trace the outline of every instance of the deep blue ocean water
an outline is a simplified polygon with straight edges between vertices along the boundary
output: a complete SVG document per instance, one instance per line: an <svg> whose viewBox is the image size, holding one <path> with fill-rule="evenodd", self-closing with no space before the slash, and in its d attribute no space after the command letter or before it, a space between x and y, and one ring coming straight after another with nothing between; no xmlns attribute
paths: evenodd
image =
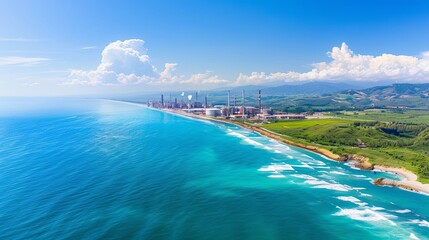
<svg viewBox="0 0 429 240"><path fill-rule="evenodd" d="M392 175L357 170L343 164L331 161L317 154L282 144L236 126L186 118L149 109L136 105L103 100L0 98L0 239L413 239L429 239L429 196L414 193L394 188L373 186L371 179Z"/></svg>

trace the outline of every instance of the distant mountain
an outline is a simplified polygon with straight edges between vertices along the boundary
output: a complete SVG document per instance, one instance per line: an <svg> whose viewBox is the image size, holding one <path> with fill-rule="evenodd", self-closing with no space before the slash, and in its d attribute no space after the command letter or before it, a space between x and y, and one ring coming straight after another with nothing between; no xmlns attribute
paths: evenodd
<svg viewBox="0 0 429 240"><path fill-rule="evenodd" d="M387 86L380 86L359 90L348 90L332 95L334 101L346 103L347 101L350 105L359 106L366 106L371 105L375 107L398 107L415 108L426 109L429 105L429 83L417 84L407 84L394 84Z"/></svg>
<svg viewBox="0 0 429 240"><path fill-rule="evenodd" d="M264 85L252 85L240 86L228 89L229 88L220 88L210 91L216 95L224 95L227 90L231 90L231 94L236 95L240 94L245 89L246 95L250 94L251 95L256 94L257 90L261 90L264 96L274 96L297 95L312 95L316 94L320 95L329 94L346 90L355 89L361 89L366 88L361 86L352 84L335 82L306 82L298 84L296 83L291 83L279 85L272 86Z"/></svg>
<svg viewBox="0 0 429 240"><path fill-rule="evenodd" d="M387 96L391 96L410 95L427 95L429 92L429 83L425 83L423 84L394 84L390 86L379 86L363 90L364 93L372 95Z"/></svg>
<svg viewBox="0 0 429 240"><path fill-rule="evenodd" d="M359 90L348 90L340 92L344 94L355 95L359 95L368 97L372 97L378 99L382 99L403 98L409 96L425 97L429 95L429 83L417 84L407 84L394 84L387 86L378 86L370 88Z"/></svg>
<svg viewBox="0 0 429 240"><path fill-rule="evenodd" d="M301 112L310 110L319 111L361 110L365 109L378 108L384 109L388 108L397 110L399 113L403 108L412 109L429 110L429 83L424 84L394 84L386 86L379 86L362 89L348 89L328 94L298 95L287 97L272 95L263 90L264 101L266 105L270 106L277 110L295 112ZM296 87L303 88L298 91L309 93L320 93L324 91L324 87L331 86L328 90L335 91L342 88L348 88L347 84L344 85L334 86L325 83L318 89L318 84L313 83L308 85L304 84ZM295 89L290 86L286 86L289 90L281 89L275 89L283 93L287 92L292 93Z"/></svg>
<svg viewBox="0 0 429 240"><path fill-rule="evenodd" d="M266 88L262 90L264 95L293 95L314 94L318 94L320 95L327 94L353 89L360 89L360 87L358 86L345 83L321 82L310 82L299 85L288 85L290 84L274 87Z"/></svg>

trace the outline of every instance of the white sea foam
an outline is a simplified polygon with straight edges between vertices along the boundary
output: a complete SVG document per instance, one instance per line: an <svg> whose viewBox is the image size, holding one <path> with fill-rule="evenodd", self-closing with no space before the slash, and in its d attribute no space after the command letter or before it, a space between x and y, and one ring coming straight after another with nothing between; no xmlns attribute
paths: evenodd
<svg viewBox="0 0 429 240"><path fill-rule="evenodd" d="M324 162L317 160L313 160L315 161L306 162L309 164L321 166L325 166L326 164Z"/></svg>
<svg viewBox="0 0 429 240"><path fill-rule="evenodd" d="M385 210L385 208L373 206L373 207L370 208L371 210L376 211Z"/></svg>
<svg viewBox="0 0 429 240"><path fill-rule="evenodd" d="M370 197L372 197L372 195L364 193L360 193L361 196Z"/></svg>
<svg viewBox="0 0 429 240"><path fill-rule="evenodd" d="M328 173L339 175L348 175L346 173L338 171L331 171Z"/></svg>
<svg viewBox="0 0 429 240"><path fill-rule="evenodd" d="M388 222L392 225L397 225L392 221L388 219L388 218L377 212L373 210L367 208L361 209L356 208L352 209L343 209L337 206L340 210L340 211L332 215L337 216L346 216L354 220L369 222L387 221Z"/></svg>
<svg viewBox="0 0 429 240"><path fill-rule="evenodd" d="M422 227L428 227L429 229L429 222L425 220L414 219L412 220L408 223L416 224Z"/></svg>
<svg viewBox="0 0 429 240"><path fill-rule="evenodd" d="M313 167L304 162L300 161L299 161L302 165L302 167L311 169L315 169Z"/></svg>
<svg viewBox="0 0 429 240"><path fill-rule="evenodd" d="M285 178L285 176L281 174L273 174L268 176L270 178Z"/></svg>
<svg viewBox="0 0 429 240"><path fill-rule="evenodd" d="M269 141L273 147L280 148L287 150L290 150L290 147L277 141L273 139L270 139Z"/></svg>
<svg viewBox="0 0 429 240"><path fill-rule="evenodd" d="M302 179L312 180L316 180L318 179L314 177L309 175L303 174L291 174L291 176Z"/></svg>
<svg viewBox="0 0 429 240"><path fill-rule="evenodd" d="M305 180L307 181L303 182L311 185L317 185L326 184L330 184L327 182L322 180L314 179L316 180L311 179L309 180Z"/></svg>
<svg viewBox="0 0 429 240"><path fill-rule="evenodd" d="M239 133L229 129L227 129L227 134L233 136L235 136L241 138L245 138L247 137Z"/></svg>
<svg viewBox="0 0 429 240"><path fill-rule="evenodd" d="M257 146L264 146L264 145L258 142L246 137L247 138L242 139L249 144Z"/></svg>
<svg viewBox="0 0 429 240"><path fill-rule="evenodd" d="M306 154L301 154L299 155L308 159L315 160L313 157L309 156Z"/></svg>
<svg viewBox="0 0 429 240"><path fill-rule="evenodd" d="M402 210L392 210L392 212L401 213L402 214L406 213L410 213L412 211L408 209L404 209Z"/></svg>
<svg viewBox="0 0 429 240"><path fill-rule="evenodd" d="M271 172L276 171L274 167L272 166L264 166L260 168L259 167L258 171L263 172Z"/></svg>
<svg viewBox="0 0 429 240"><path fill-rule="evenodd" d="M328 179L334 179L334 177L326 174L324 173L320 175L318 175L318 177Z"/></svg>
<svg viewBox="0 0 429 240"><path fill-rule="evenodd" d="M333 160L321 154L319 154L320 156L321 157L327 160L333 161Z"/></svg>
<svg viewBox="0 0 429 240"><path fill-rule="evenodd" d="M411 233L410 232L410 236L409 234L410 239L418 240L419 239L415 234Z"/></svg>
<svg viewBox="0 0 429 240"><path fill-rule="evenodd" d="M309 165L305 165L299 164L301 165L291 165L292 167L297 168L305 168L314 169L308 166Z"/></svg>
<svg viewBox="0 0 429 240"><path fill-rule="evenodd" d="M354 163L350 162L346 162L346 163L343 164L351 168L351 169L358 170L362 170L354 166Z"/></svg>
<svg viewBox="0 0 429 240"><path fill-rule="evenodd" d="M363 202L360 200L352 196L341 196L336 198L339 199L339 200L353 203L359 206L364 206L368 204L364 202Z"/></svg>
<svg viewBox="0 0 429 240"><path fill-rule="evenodd" d="M330 183L328 184L323 184L314 186L313 188L320 188L332 190L347 192L348 191L352 189L349 186L340 184L334 184Z"/></svg>
<svg viewBox="0 0 429 240"><path fill-rule="evenodd" d="M343 191L345 192L351 190L352 188L346 185L344 185L336 183L329 183L325 181L316 179L309 179L304 182L305 183L312 185L313 185L313 188L329 189L330 190Z"/></svg>
<svg viewBox="0 0 429 240"><path fill-rule="evenodd" d="M265 172L274 172L289 171L293 171L294 169L293 167L288 164L277 164L273 163L273 164L265 166L262 166L262 167L258 169L258 171Z"/></svg>
<svg viewBox="0 0 429 240"><path fill-rule="evenodd" d="M267 145L260 142L257 140L265 140L265 138L261 137L250 137L245 134L241 133L238 131L234 131L230 129L227 129L227 134L233 136L240 138L245 142L248 144L263 148L267 150L272 151L278 153L283 153L281 150L283 149L287 149L287 146L283 145L278 145L269 144ZM281 147L279 150L279 147L277 146L280 146Z"/></svg>

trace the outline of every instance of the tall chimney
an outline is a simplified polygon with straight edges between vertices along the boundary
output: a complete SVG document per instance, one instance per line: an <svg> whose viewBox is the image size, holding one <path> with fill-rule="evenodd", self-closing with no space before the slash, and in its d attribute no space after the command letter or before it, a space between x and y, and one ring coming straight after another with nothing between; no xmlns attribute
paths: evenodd
<svg viewBox="0 0 429 240"><path fill-rule="evenodd" d="M237 104L237 97L235 94L234 99L233 115L235 113Z"/></svg>
<svg viewBox="0 0 429 240"><path fill-rule="evenodd" d="M245 115L245 90L242 90L242 113L244 117Z"/></svg>
<svg viewBox="0 0 429 240"><path fill-rule="evenodd" d="M262 113L261 97L261 90L258 90L258 98L259 112Z"/></svg>
<svg viewBox="0 0 429 240"><path fill-rule="evenodd" d="M162 93L161 95L161 106L163 109L164 105L164 97Z"/></svg>
<svg viewBox="0 0 429 240"><path fill-rule="evenodd" d="M230 90L228 90L228 94L227 105L227 116L230 116Z"/></svg>
<svg viewBox="0 0 429 240"><path fill-rule="evenodd" d="M198 102L198 92L196 92L196 95L195 102Z"/></svg>
<svg viewBox="0 0 429 240"><path fill-rule="evenodd" d="M208 108L208 98L206 94L205 99L205 108Z"/></svg>

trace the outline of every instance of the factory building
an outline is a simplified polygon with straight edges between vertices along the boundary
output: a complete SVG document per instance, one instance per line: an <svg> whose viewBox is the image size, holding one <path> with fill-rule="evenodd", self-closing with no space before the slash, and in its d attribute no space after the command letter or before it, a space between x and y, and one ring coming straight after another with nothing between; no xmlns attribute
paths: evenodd
<svg viewBox="0 0 429 240"><path fill-rule="evenodd" d="M261 111L257 108L249 106L245 106L244 109L244 113L243 111L243 107L240 107L238 112L239 114L253 117L254 116L260 112Z"/></svg>
<svg viewBox="0 0 429 240"><path fill-rule="evenodd" d="M205 112L206 116L215 117L221 116L221 110L217 108L208 108L204 110L206 111Z"/></svg>

